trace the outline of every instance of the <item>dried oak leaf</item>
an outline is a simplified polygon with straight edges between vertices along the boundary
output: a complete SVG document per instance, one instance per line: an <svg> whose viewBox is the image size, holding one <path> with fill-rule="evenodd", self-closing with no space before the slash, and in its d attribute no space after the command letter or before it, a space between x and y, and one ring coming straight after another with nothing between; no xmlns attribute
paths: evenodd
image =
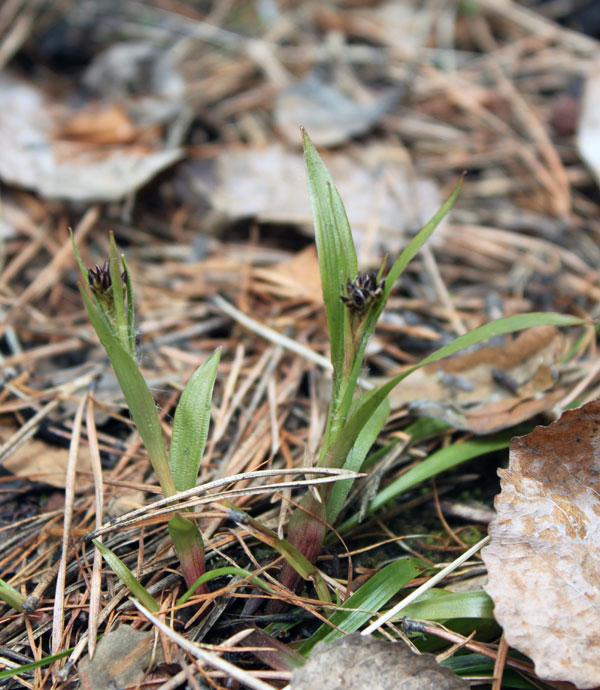
<svg viewBox="0 0 600 690"><path fill-rule="evenodd" d="M306 664L293 672L290 684L291 690L314 690L314 688L326 688L330 690L365 690L386 690L391 687L403 690L465 690L469 688L469 683L453 674L451 670L440 666L432 655L426 654L422 655L416 654L402 642L394 643L369 637L355 633L329 643L319 642L314 648Z"/></svg>
<svg viewBox="0 0 600 690"><path fill-rule="evenodd" d="M496 499L497 518L490 526L491 544L481 553L489 574L487 591L495 603L495 617L502 626L509 644L532 658L538 677L549 680L568 681L582 689L594 688L600 684L600 402L592 402L576 410L565 412L561 418L547 427L538 427L529 435L515 439L511 442L509 469L500 471L502 491Z"/></svg>

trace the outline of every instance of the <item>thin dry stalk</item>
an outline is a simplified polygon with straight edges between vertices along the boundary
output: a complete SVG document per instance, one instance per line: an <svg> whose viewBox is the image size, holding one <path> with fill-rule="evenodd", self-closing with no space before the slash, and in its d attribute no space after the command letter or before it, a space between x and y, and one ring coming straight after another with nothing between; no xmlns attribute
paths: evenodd
<svg viewBox="0 0 600 690"><path fill-rule="evenodd" d="M81 399L76 412L73 425L72 436L69 452L65 491L65 510L63 524L63 531L60 562L56 583L54 601L52 633L52 653L57 654L62 650L65 613L65 589L67 562L67 558L72 537L71 530L72 523L75 491L75 479L83 415L88 397L86 393Z"/></svg>
<svg viewBox="0 0 600 690"><path fill-rule="evenodd" d="M103 520L104 498L101 461L95 422L93 397L89 396L86 413L86 428L90 452L94 482L95 520L95 529L100 529ZM88 651L90 658L93 658L96 646L98 630L98 621L100 610L102 558L100 551L95 548L90 585L90 593L88 635Z"/></svg>

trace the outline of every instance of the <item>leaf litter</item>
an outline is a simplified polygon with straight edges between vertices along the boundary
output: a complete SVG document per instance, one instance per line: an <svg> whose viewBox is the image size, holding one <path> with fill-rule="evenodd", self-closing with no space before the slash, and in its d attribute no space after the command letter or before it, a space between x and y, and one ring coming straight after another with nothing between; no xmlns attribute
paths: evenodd
<svg viewBox="0 0 600 690"><path fill-rule="evenodd" d="M598 41L542 15L544 3L521 4L482 0L475 14L410 2L311 7L301 16L277 5L275 19L259 2L260 23L224 3L208 16L191 3L145 3L101 3L58 10L37 22L39 7L25 0L0 9L0 60L5 78L22 87L29 107L21 111L18 98L3 111L4 183L0 222L2 370L0 406L8 455L22 440L21 429L38 434L32 450L52 471L56 456L64 459L82 389L68 391L61 385L93 370L102 359L81 316L64 228L73 224L86 262L106 256L105 230L114 226L137 280L141 358L165 421L190 373L216 345L224 348L213 413L223 424L209 444L202 481L265 468L302 467L306 445L315 445L326 386L310 361L233 324L210 300L219 291L240 310L323 358L326 353L324 318L310 251L296 261L310 223L302 170L277 205L268 206L287 156L297 157L297 147L278 140L277 116L287 127L295 108L285 97L311 73L336 93L338 106L359 119L338 133L338 149L323 154L354 177L343 200L364 199L353 224L363 236L362 256L375 263L430 215L464 169L470 170L461 195L430 257L418 257L392 295L385 324L379 329L367 362L373 371L393 375L448 339L490 319L490 296L506 315L542 309L597 316L600 291L597 286L599 212L592 175L574 152L581 87L593 70ZM0 576L39 603L28 619L1 605L2 667L33 664L11 683L42 687L72 687L92 629L105 633L127 621L147 631L149 623L126 601L127 593L107 568L93 570L93 551L82 538L95 527L84 428L78 468L64 595L60 596L68 661L50 657L49 638L64 508L54 491L20 463L0 484ZM483 348L492 361L480 363L459 354L457 376L472 377L475 401L459 388L432 386L441 366L428 370L419 394L442 406L440 417L463 429L489 430L598 397L596 338L592 328L564 334L566 356L556 360L551 336L541 362L535 354L496 363L493 347L520 350L519 338ZM112 529L104 538L170 613L181 587L160 515L153 516L151 498L156 489L144 453L117 395L97 396L90 425L97 427L103 474L105 516L127 495L146 496L147 520L133 528ZM425 519L434 498L426 484L344 536L349 550L335 555L351 569L333 570L332 552L325 554L318 567L336 582L341 598L373 578L382 562L407 552L443 566L480 523L451 518L433 536L438 551L425 544L419 530L393 522L397 514ZM443 445L457 449L470 438L464 432L408 433L415 410L400 400L378 450L393 450L381 472L389 485ZM254 597L256 590L242 580L221 578L210 591L215 613L203 623L174 610L182 639L221 643L234 625L246 626L237 597ZM200 511L210 563L229 558L243 571L270 565L249 535L231 530L218 503ZM257 158L248 175L268 175L263 204L253 204L236 175L226 204L210 201L219 163L238 154ZM189 656L158 668L153 683L224 682L236 671L209 671ZM239 507L274 528L287 514L252 490L252 477L237 481ZM465 506L460 486L476 488L485 475L483 457L462 473L436 477L436 493ZM427 634L483 658L498 657L496 646L430 623ZM331 615L307 593L287 639L301 640ZM188 160L166 170L162 164L130 176L127 151L153 155L180 149ZM291 673L258 667L242 653L235 656L236 669L250 668L268 684L288 681ZM550 526L592 553L580 527L565 520ZM74 72L59 62L70 50L94 68ZM482 562L472 559L454 579L472 585ZM509 656L506 662L545 688L529 663ZM86 621L90 580L97 580L102 596ZM123 199L129 200L86 207L63 199ZM573 508L557 489L556 518ZM429 572L402 589L401 598L432 577ZM580 135L581 156L593 165L593 155ZM430 186L423 197L413 192L421 179ZM58 151L48 176L40 165ZM493 663L468 674L494 673ZM388 93L402 97L394 103L376 97ZM230 655L244 640L232 636ZM26 147L16 134L31 134ZM490 376L494 366L509 377ZM162 638L168 654L178 649Z"/></svg>
<svg viewBox="0 0 600 690"><path fill-rule="evenodd" d="M529 435L512 439L508 469L499 471L502 489L495 502L497 517L490 525L491 544L481 552L490 576L486 589L494 601L496 616L510 645L532 657L540 678L573 682L578 688L593 688L600 685L600 637L598 633L600 608L600 403L592 402L575 410L567 411L548 427L538 427Z"/></svg>

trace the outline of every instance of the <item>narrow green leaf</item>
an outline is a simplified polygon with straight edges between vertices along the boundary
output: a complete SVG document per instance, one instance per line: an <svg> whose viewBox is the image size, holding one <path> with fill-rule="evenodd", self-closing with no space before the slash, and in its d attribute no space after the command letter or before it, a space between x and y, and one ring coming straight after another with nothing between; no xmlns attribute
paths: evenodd
<svg viewBox="0 0 600 690"><path fill-rule="evenodd" d="M450 196L434 216L413 238L397 258L385 279L385 285L382 296L371 311L367 314L361 338L357 347L351 370L348 376L349 384L344 389L344 398L340 403L340 410L347 410L349 406L359 375L367 345L394 285L409 263L453 206L461 190L463 179L462 177L454 188ZM378 278L382 275L384 268L383 264L378 273Z"/></svg>
<svg viewBox="0 0 600 690"><path fill-rule="evenodd" d="M254 575L249 571L241 568L230 566L226 566L208 571L198 578L178 600L175 605L179 606L185 604L199 586L213 579L227 575L237 575L248 579L257 587L268 593L273 594L276 592L259 577Z"/></svg>
<svg viewBox="0 0 600 690"><path fill-rule="evenodd" d="M0 680L7 679L19 675L50 665L55 661L69 656L73 651L75 647L72 647L56 654L13 668L0 671Z"/></svg>
<svg viewBox="0 0 600 690"><path fill-rule="evenodd" d="M115 240L113 231L109 232L109 267L112 287L112 291L117 327L117 336L122 344L129 343L129 338L124 301L125 297L121 275L122 271L121 262Z"/></svg>
<svg viewBox="0 0 600 690"><path fill-rule="evenodd" d="M368 505L367 514L371 514L396 497L413 487L445 471L472 459L497 450L507 448L510 442L511 434L505 433L488 437L472 439L463 442L450 445L437 451L393 481L377 494ZM346 532L358 523L358 515L354 515L337 528L340 533Z"/></svg>
<svg viewBox="0 0 600 690"><path fill-rule="evenodd" d="M390 409L387 397L379 406L361 430L343 465L344 469L360 472L368 452L379 435L388 418ZM334 524L341 510L354 480L337 481L333 486L327 502L328 523Z"/></svg>
<svg viewBox="0 0 600 690"><path fill-rule="evenodd" d="M367 581L337 610L329 618L331 624L336 626L346 633L354 632L367 622L372 615L386 605L407 583L421 572L420 561L411 558L398 560L386 566ZM317 642L321 641L330 642L344 634L324 623L308 640L303 643L299 651L304 655L308 654Z"/></svg>
<svg viewBox="0 0 600 690"><path fill-rule="evenodd" d="M303 141L310 197L312 206L315 229L315 235L324 300L331 346L331 357L335 372L339 374L342 370L344 359L344 338L348 326L346 318L346 308L341 300L341 289L348 279L354 279L358 271L356 253L349 224L342 201L332 179L309 137L303 129Z"/></svg>
<svg viewBox="0 0 600 690"><path fill-rule="evenodd" d="M494 676L494 660L479 654L467 654L465 655L455 655L441 661L441 665L452 669L453 672L459 675L483 678L489 677L489 682L487 685L491 686ZM519 672L506 666L503 671L502 684L502 689L514 688L522 690L539 690L540 686L538 682L534 684L530 682ZM509 657L514 655L509 652Z"/></svg>
<svg viewBox="0 0 600 690"><path fill-rule="evenodd" d="M287 564L303 579L312 581L321 601L331 602L331 600L327 586L318 569L290 540L280 538L276 533L246 513L236 508L231 502L226 500L223 504L229 508L229 517L264 543L268 545L284 557ZM294 530L291 523L295 518L304 524L303 536L310 536L310 529L306 529L306 525L317 524L322 530L322 525L310 515L296 509L293 514L288 528L290 539ZM306 494L304 499L313 500L311 494ZM322 546L322 536L318 548Z"/></svg>
<svg viewBox="0 0 600 690"><path fill-rule="evenodd" d="M134 301L132 280L124 254L121 258L125 274L126 285L127 305L128 309L127 316L127 325L129 348L131 354L135 359L135 322Z"/></svg>
<svg viewBox="0 0 600 690"><path fill-rule="evenodd" d="M174 416L169 462L177 491L183 491L193 488L196 484L198 472L204 449L209 428L211 400L220 357L220 350L216 350L197 370L189 380L182 394Z"/></svg>
<svg viewBox="0 0 600 690"><path fill-rule="evenodd" d="M0 578L0 599L19 612L23 612L23 605L27 598L22 593Z"/></svg>
<svg viewBox="0 0 600 690"><path fill-rule="evenodd" d="M165 497L173 495L177 491L170 472L164 439L153 398L134 358L125 349L101 313L94 306L86 291L81 286L80 291L91 322L111 362L133 419L147 450Z"/></svg>
<svg viewBox="0 0 600 690"><path fill-rule="evenodd" d="M115 553L99 541L94 538L93 543L97 547L108 564L113 571L146 608L155 613L159 612L160 606L158 602L143 586L135 577L131 571Z"/></svg>
<svg viewBox="0 0 600 690"><path fill-rule="evenodd" d="M75 256L82 275L84 285L89 286L89 278L87 268L82 260L77 248L75 242L73 231L69 229L72 245L73 251Z"/></svg>
<svg viewBox="0 0 600 690"><path fill-rule="evenodd" d="M354 443L361 429L384 399L388 396L392 389L413 372L422 367L456 353L465 348L479 343L496 336L514 332L537 326L571 326L584 324L587 320L577 317L552 313L534 313L520 314L502 318L484 325L456 338L455 340L424 358L417 364L378 387L362 395L360 405L347 421L334 443L332 443L320 464L327 467L335 466L334 462L346 455Z"/></svg>
<svg viewBox="0 0 600 690"><path fill-rule="evenodd" d="M449 197L439 210L429 221L413 238L401 253L394 263L386 278L382 302L381 306L375 318L377 318L382 309L387 298L394 285L407 266L450 210L454 204L460 192L463 182L464 177L461 177Z"/></svg>
<svg viewBox="0 0 600 690"><path fill-rule="evenodd" d="M461 592L451 592L441 589L431 589L425 595L403 609L400 616L421 620L438 621L461 618L493 619L493 611L494 605L492 600L483 589Z"/></svg>

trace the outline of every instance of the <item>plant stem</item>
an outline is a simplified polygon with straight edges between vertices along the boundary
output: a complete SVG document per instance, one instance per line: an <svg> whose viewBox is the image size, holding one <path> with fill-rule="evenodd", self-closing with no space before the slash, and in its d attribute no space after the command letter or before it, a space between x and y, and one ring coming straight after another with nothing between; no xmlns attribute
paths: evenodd
<svg viewBox="0 0 600 690"><path fill-rule="evenodd" d="M181 563L183 574L187 587L190 588L196 581L201 576L205 573L205 567L204 546L201 534L194 521L175 514L168 523L169 532L176 552ZM207 584L203 583L196 588L193 594L204 594L208 592Z"/></svg>
<svg viewBox="0 0 600 690"><path fill-rule="evenodd" d="M311 493L307 493L301 502L300 507L295 509L289 521L287 541L293 546L311 563L315 562L321 551L327 530L326 515L326 503L317 501ZM292 591L296 591L302 578L289 562L285 561L282 566L279 576L279 582ZM280 600L271 600L267 607L267 613L271 614L279 612L285 608L285 603Z"/></svg>

